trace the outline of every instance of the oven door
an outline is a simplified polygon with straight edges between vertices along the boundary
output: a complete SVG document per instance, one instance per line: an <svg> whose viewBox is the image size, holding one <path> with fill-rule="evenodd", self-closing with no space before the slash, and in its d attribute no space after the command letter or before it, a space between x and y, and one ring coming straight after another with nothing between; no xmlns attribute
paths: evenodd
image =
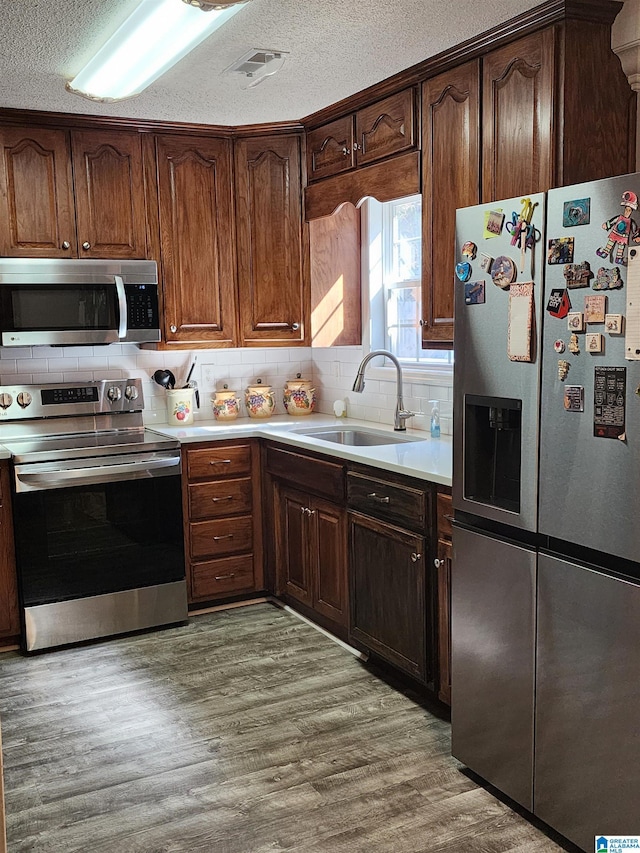
<svg viewBox="0 0 640 853"><path fill-rule="evenodd" d="M110 460L100 467L97 460L77 460L78 468L55 472L41 468L59 467L60 462L16 466L16 493L14 499L14 521L20 597L24 611L27 651L184 620L187 615L179 455L173 457L173 467L163 458L164 467L148 470L149 462L129 471L133 456L125 463L112 465ZM26 482L28 491L21 491Z"/></svg>

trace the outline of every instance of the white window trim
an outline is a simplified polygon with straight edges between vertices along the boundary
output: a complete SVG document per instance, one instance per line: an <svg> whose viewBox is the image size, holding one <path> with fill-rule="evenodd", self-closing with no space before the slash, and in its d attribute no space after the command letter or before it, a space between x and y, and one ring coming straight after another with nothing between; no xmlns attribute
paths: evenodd
<svg viewBox="0 0 640 853"><path fill-rule="evenodd" d="M382 295L382 261L371 267L369 240L361 240L361 277L364 284L362 296L362 357L374 349L386 349L386 329L373 329L370 307L373 289L377 287ZM437 365L411 366L401 363L402 367L403 379L413 384L453 386L453 364ZM381 229L382 211L370 204L364 203L361 208L361 228L363 234L371 235L373 228ZM396 369L394 365L386 366L369 365L366 373L370 378L385 381L395 381Z"/></svg>

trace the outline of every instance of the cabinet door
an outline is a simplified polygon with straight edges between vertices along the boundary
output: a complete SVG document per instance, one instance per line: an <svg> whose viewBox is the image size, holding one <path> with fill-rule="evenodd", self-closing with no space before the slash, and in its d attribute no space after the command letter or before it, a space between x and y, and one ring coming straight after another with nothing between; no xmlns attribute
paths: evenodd
<svg viewBox="0 0 640 853"><path fill-rule="evenodd" d="M348 620L347 598L346 547L346 514L343 509L329 502L313 497L310 504L311 512L309 520L310 553L314 586L313 608L320 614L345 627Z"/></svg>
<svg viewBox="0 0 640 853"><path fill-rule="evenodd" d="M426 671L425 539L384 523L356 514L350 514L351 637L419 680L425 681Z"/></svg>
<svg viewBox="0 0 640 853"><path fill-rule="evenodd" d="M553 129L552 125L555 71L554 28L549 28L528 36L488 54L483 63L483 184L482 201L487 202L524 194L548 190L553 184Z"/></svg>
<svg viewBox="0 0 640 853"><path fill-rule="evenodd" d="M306 141L308 177L310 181L347 171L353 168L355 164L354 137L354 120L352 115L348 115L307 133Z"/></svg>
<svg viewBox="0 0 640 853"><path fill-rule="evenodd" d="M232 347L236 341L235 316L235 268L231 155L230 141L225 139L167 136L156 139L160 225L161 254L164 284L164 336L167 343L213 343Z"/></svg>
<svg viewBox="0 0 640 853"><path fill-rule="evenodd" d="M415 123L415 89L407 89L357 112L356 117L356 164L360 166L409 149L415 146L416 140Z"/></svg>
<svg viewBox="0 0 640 853"><path fill-rule="evenodd" d="M14 546L12 518L10 498L10 475L8 465L4 464L0 468L0 638L17 636L20 631L20 627Z"/></svg>
<svg viewBox="0 0 640 853"><path fill-rule="evenodd" d="M277 516L276 545L278 580L278 591L310 607L313 603L313 591L312 574L309 556L308 522L309 498L305 493L286 487L277 487Z"/></svg>
<svg viewBox="0 0 640 853"><path fill-rule="evenodd" d="M37 128L2 127L0 131L0 143L2 147L2 159L0 163L0 254L11 257L74 257L77 253L75 219L73 199L71 158L67 133L63 131Z"/></svg>
<svg viewBox="0 0 640 853"><path fill-rule="evenodd" d="M141 137L139 133L100 131L71 132L74 174L74 185L77 221L78 255L84 258L146 258L146 220Z"/></svg>
<svg viewBox="0 0 640 853"><path fill-rule="evenodd" d="M451 577L452 545L449 541L440 539L438 543L436 565L437 600L438 608L437 626L438 636L438 652L439 670L438 697L442 702L451 705L451 634L450 627L451 605Z"/></svg>
<svg viewBox="0 0 640 853"><path fill-rule="evenodd" d="M455 241L456 208L478 204L480 189L480 162L479 139L480 118L479 93L479 62L473 61L428 80L422 86L422 113L423 235L422 258L423 274L422 297L422 339L424 348L451 348L453 343Z"/></svg>
<svg viewBox="0 0 640 853"><path fill-rule="evenodd" d="M284 136L237 140L235 149L238 270L240 313L240 332L243 345L286 345L305 340L306 306L303 287L301 187L300 168L300 138Z"/></svg>

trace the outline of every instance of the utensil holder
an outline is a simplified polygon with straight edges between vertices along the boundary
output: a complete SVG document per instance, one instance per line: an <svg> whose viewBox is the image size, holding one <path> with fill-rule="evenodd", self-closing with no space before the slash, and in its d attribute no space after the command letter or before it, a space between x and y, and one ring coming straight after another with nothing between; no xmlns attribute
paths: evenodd
<svg viewBox="0 0 640 853"><path fill-rule="evenodd" d="M195 389L191 388L183 388L181 389L167 390L167 419L169 424L175 426L184 426L192 424L194 420L195 396Z"/></svg>

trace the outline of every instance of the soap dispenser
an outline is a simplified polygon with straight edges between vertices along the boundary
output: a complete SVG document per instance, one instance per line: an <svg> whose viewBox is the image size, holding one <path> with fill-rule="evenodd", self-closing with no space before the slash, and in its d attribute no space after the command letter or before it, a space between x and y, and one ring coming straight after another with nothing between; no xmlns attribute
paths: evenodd
<svg viewBox="0 0 640 853"><path fill-rule="evenodd" d="M429 402L432 406L430 424L430 432L431 438L440 438L440 417L439 400L430 400Z"/></svg>

